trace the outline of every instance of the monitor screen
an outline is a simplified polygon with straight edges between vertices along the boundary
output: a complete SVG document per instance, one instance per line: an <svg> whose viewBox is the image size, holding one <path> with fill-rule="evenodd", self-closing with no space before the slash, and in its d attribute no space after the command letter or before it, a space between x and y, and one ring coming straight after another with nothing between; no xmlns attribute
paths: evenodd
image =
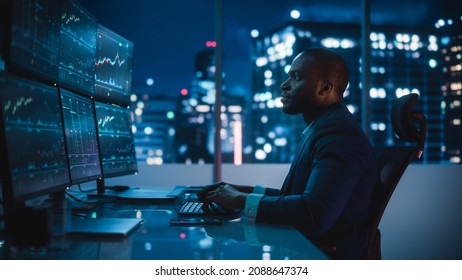
<svg viewBox="0 0 462 280"><path fill-rule="evenodd" d="M7 5L8 4L6 0L0 0L0 72L5 71L5 53L7 41L6 37L8 28L8 11L9 9Z"/></svg>
<svg viewBox="0 0 462 280"><path fill-rule="evenodd" d="M20 0L18 1L11 1L11 32L9 61L12 72L17 72L22 74L26 72L38 77L54 83L58 82L58 61L59 39L59 4L59 0Z"/></svg>
<svg viewBox="0 0 462 280"><path fill-rule="evenodd" d="M130 110L126 108L99 102L95 102L95 109L98 132L99 146L103 173L103 177L110 177L137 173L137 164L135 152L134 140L132 130Z"/></svg>
<svg viewBox="0 0 462 280"><path fill-rule="evenodd" d="M69 185L69 175L64 142L64 136L57 89L52 87L10 76L0 76L1 126L2 156L1 154L2 163L4 188L8 188L13 200L19 200L50 193L64 188Z"/></svg>
<svg viewBox="0 0 462 280"><path fill-rule="evenodd" d="M96 39L97 24L96 19L85 10L77 1L69 0L63 0L61 5L60 28L59 61L59 84L64 87L91 96L94 94L94 87Z"/></svg>
<svg viewBox="0 0 462 280"><path fill-rule="evenodd" d="M91 99L80 96L64 89L60 89L61 103L65 136L71 181L74 184L97 179L101 177L101 168L97 138L97 134L93 102Z"/></svg>
<svg viewBox="0 0 462 280"><path fill-rule="evenodd" d="M130 98L132 75L132 67L133 45L132 43L103 26L99 25L97 33L95 72L95 98L125 106L130 105Z"/></svg>

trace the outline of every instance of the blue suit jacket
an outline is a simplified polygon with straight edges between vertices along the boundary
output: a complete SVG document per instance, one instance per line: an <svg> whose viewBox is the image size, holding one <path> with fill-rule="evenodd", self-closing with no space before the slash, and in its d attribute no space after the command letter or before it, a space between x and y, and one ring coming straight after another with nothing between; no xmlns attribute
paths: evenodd
<svg viewBox="0 0 462 280"><path fill-rule="evenodd" d="M256 222L287 224L293 225L301 231L307 237L319 245L336 245L339 258L360 258L364 251L366 232L363 225L367 217L372 191L378 175L375 156L371 145L358 123L347 109L339 103L332 106L324 113L313 121L308 132L304 135L281 190L268 189L260 202L256 218Z"/></svg>

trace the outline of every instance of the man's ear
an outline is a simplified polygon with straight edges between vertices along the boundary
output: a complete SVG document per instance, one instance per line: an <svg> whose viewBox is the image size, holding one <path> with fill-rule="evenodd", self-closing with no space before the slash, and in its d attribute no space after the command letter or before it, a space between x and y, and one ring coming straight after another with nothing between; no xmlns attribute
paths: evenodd
<svg viewBox="0 0 462 280"><path fill-rule="evenodd" d="M325 81L323 84L321 89L320 92L321 95L325 95L331 91L332 91L333 88L333 84L329 82Z"/></svg>

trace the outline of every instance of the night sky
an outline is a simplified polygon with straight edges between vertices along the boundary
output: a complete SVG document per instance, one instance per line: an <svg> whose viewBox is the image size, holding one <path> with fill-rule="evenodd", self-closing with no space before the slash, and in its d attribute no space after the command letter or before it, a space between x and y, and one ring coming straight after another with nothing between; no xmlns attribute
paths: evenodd
<svg viewBox="0 0 462 280"><path fill-rule="evenodd" d="M189 89L194 75L194 57L197 52L206 49L205 41L214 40L215 0L80 0L79 2L92 14L96 17L99 23L128 39L134 43L133 89L136 91L143 87L147 78L153 78L155 82L148 93L152 95L177 95L183 87ZM223 0L223 50L226 91L241 94L249 93L251 88L250 31L255 28L264 34L281 26L290 20L290 10L297 9L301 14L299 20L317 22L331 22L360 23L361 0L304 0ZM454 18L462 16L462 0L391 0L385 1L371 0L371 24L381 24L425 28L432 28L439 18Z"/></svg>

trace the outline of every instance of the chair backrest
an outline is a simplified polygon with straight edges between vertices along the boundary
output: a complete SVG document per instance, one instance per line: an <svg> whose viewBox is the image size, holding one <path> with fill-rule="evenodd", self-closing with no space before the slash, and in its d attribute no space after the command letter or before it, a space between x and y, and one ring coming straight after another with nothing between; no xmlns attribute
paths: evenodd
<svg viewBox="0 0 462 280"><path fill-rule="evenodd" d="M381 258L380 245L380 233L378 226L388 203L395 189L408 166L414 160L422 156L423 151L426 139L426 120L424 116L413 111L413 105L418 101L419 95L414 93L400 97L393 104L390 116L394 132L399 140L413 143L408 145L388 147L382 151L378 158L379 179L375 187L372 199L369 215L369 246L366 258Z"/></svg>

